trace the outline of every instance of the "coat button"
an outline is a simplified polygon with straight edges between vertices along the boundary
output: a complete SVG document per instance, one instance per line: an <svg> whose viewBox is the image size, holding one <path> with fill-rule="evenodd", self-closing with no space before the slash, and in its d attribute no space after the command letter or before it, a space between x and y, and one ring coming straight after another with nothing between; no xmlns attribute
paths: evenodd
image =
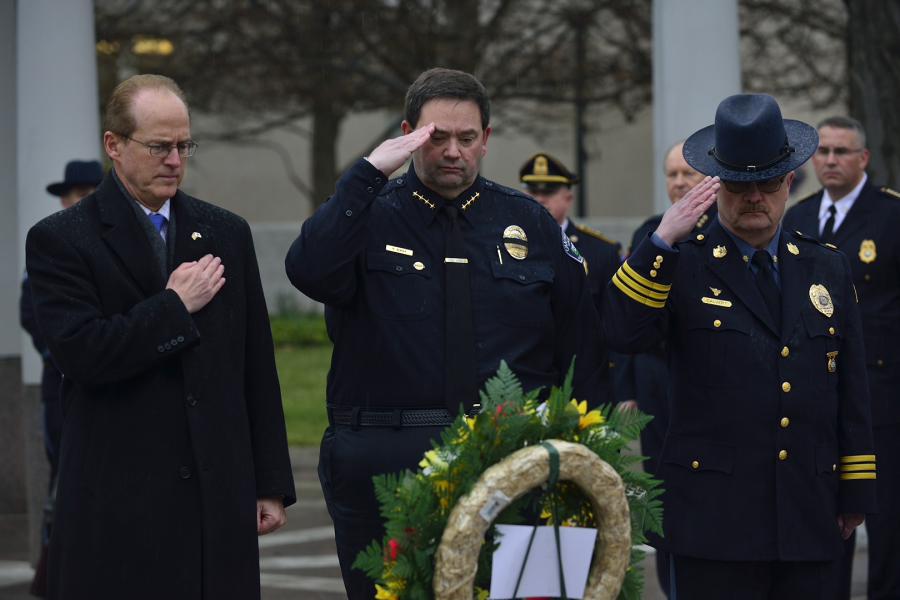
<svg viewBox="0 0 900 600"><path fill-rule="evenodd" d="M781 353L780 353L782 357L786 358L789 356L790 352L789 348L786 346L784 346L781 351Z"/></svg>
<svg viewBox="0 0 900 600"><path fill-rule="evenodd" d="M663 262L664 258L662 255L658 255L655 257L655 261L661 263Z"/></svg>
<svg viewBox="0 0 900 600"><path fill-rule="evenodd" d="M700 467L700 462L697 460L693 460L691 463L691 468L694 470L698 470Z"/></svg>
<svg viewBox="0 0 900 600"><path fill-rule="evenodd" d="M169 342L172 347L177 346L179 342L178 341L177 339L173 338Z"/></svg>
<svg viewBox="0 0 900 600"><path fill-rule="evenodd" d="M787 428L790 424L790 419L786 417L782 417L780 421L780 426L783 428Z"/></svg>
<svg viewBox="0 0 900 600"><path fill-rule="evenodd" d="M185 480L190 478L192 474L190 468L186 466L182 466L179 470L179 474L180 478Z"/></svg>
<svg viewBox="0 0 900 600"><path fill-rule="evenodd" d="M786 381L784 382L783 382L781 387L782 387L783 392L787 393L791 391L792 387L790 383Z"/></svg>
<svg viewBox="0 0 900 600"><path fill-rule="evenodd" d="M830 335L834 335L835 333L835 328L833 327L829 327L828 332Z"/></svg>
<svg viewBox="0 0 900 600"><path fill-rule="evenodd" d="M185 340L185 338L184 337L179 335L177 338L177 340L179 343L183 343Z"/></svg>
<svg viewBox="0 0 900 600"><path fill-rule="evenodd" d="M157 347L158 352L161 353L165 352L165 350L164 346L161 345Z"/></svg>
<svg viewBox="0 0 900 600"><path fill-rule="evenodd" d="M368 188L367 186L367 192L370 193L374 193L374 191L375 191L373 187L369 186Z"/></svg>
<svg viewBox="0 0 900 600"><path fill-rule="evenodd" d="M186 398L188 405L192 407L197 405L198 403L198 398L194 395L189 393Z"/></svg>
<svg viewBox="0 0 900 600"><path fill-rule="evenodd" d="M717 319L713 321L713 326L717 328L720 327L721 327L722 323L721 320Z"/></svg>
<svg viewBox="0 0 900 600"><path fill-rule="evenodd" d="M353 215L353 211L349 209L348 208L345 212L345 214L347 217L351 217Z"/></svg>
<svg viewBox="0 0 900 600"><path fill-rule="evenodd" d="M171 350L172 347L170 343L168 342L166 342L163 346L166 351Z"/></svg>
<svg viewBox="0 0 900 600"><path fill-rule="evenodd" d="M397 265L394 267L396 272L401 272L403 271L403 267L399 265Z"/></svg>
<svg viewBox="0 0 900 600"><path fill-rule="evenodd" d="M786 461L788 457L788 452L785 450L780 450L778 454L778 458L782 461Z"/></svg>
<svg viewBox="0 0 900 600"><path fill-rule="evenodd" d="M877 359L876 364L880 367L884 366L884 361L881 359Z"/></svg>

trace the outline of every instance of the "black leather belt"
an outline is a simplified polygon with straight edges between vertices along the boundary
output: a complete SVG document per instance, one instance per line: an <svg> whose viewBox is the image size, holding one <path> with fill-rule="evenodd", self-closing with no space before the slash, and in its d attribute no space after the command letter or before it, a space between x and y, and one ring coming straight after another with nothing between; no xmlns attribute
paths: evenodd
<svg viewBox="0 0 900 600"><path fill-rule="evenodd" d="M424 427L447 426L453 423L455 416L452 417L446 408L419 409L362 409L358 407L343 407L327 406L330 425L361 427L392 427L396 428L409 427ZM475 415L481 407L477 405L467 412L471 415Z"/></svg>

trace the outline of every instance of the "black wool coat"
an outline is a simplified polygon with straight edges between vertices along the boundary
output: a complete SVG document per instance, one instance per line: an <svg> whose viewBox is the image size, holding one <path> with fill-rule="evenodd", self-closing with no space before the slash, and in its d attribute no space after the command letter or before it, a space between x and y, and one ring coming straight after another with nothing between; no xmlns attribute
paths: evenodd
<svg viewBox="0 0 900 600"><path fill-rule="evenodd" d="M170 202L175 217L174 266L210 254L222 257L227 283L205 308L190 315L175 292L164 289L166 282L137 214L109 175L96 192L72 208L45 218L31 229L26 241L27 264L37 318L53 358L64 375L62 398L64 414L57 507L50 549L49 598L71 600L188 598L259 599L256 499L280 495L288 506L295 498L270 328L250 230L244 219L180 192Z"/></svg>

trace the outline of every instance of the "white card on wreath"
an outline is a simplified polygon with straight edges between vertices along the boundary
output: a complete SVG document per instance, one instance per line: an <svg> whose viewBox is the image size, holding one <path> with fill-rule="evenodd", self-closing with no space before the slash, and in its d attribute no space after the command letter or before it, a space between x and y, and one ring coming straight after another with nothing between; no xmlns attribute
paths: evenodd
<svg viewBox="0 0 900 600"><path fill-rule="evenodd" d="M516 596L520 598L538 596L560 597L561 593L559 582L559 568L553 527L539 526L535 535ZM512 599L533 527L517 525L497 525L496 530L500 535L499 546L493 555L490 599ZM560 527L561 556L567 596L572 599L579 599L583 597L592 558L597 531L593 528Z"/></svg>

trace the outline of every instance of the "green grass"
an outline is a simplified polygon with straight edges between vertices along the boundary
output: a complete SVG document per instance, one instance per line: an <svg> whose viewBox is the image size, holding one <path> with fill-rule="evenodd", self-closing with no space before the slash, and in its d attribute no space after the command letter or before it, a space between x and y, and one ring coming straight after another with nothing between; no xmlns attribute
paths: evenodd
<svg viewBox="0 0 900 600"><path fill-rule="evenodd" d="M332 346L328 345L302 346L280 346L276 348L276 360L280 381L289 445L314 446L319 444L322 434L327 426L325 393L327 372L330 364Z"/></svg>

